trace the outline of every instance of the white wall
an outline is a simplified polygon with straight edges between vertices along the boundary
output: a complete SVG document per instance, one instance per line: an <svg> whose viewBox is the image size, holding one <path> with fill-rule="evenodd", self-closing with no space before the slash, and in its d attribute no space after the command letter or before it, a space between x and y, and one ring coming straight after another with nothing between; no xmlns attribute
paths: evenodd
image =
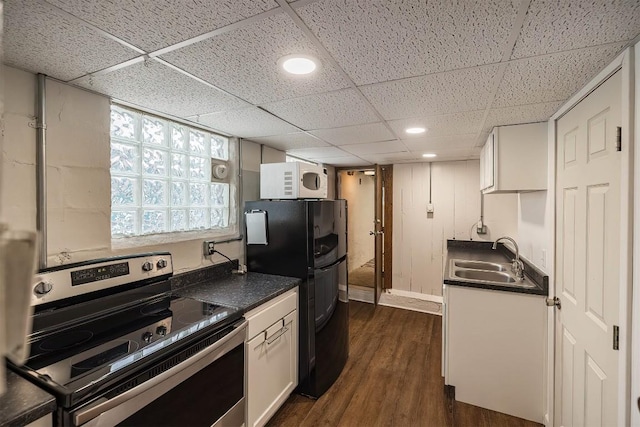
<svg viewBox="0 0 640 427"><path fill-rule="evenodd" d="M48 266L119 254L164 250L172 252L176 273L224 261L222 257L215 255L213 259L206 259L202 253L202 238L176 243L169 243L118 250L112 250L110 231L110 184L109 99L95 94L47 79L48 229ZM6 67L4 72L6 90L5 99L5 140L2 149L2 198L0 216L12 229L36 230L35 153L35 129L28 124L34 121L36 76L32 74ZM219 245L218 249L230 257L244 261L244 242L233 242Z"/></svg>
<svg viewBox="0 0 640 427"><path fill-rule="evenodd" d="M348 266L350 271L358 268L368 261L374 258L374 238L368 233L373 229L375 193L375 176L367 176L362 173L357 171L352 175L348 175L347 171L340 171L340 197L347 200L348 206Z"/></svg>
<svg viewBox="0 0 640 427"><path fill-rule="evenodd" d="M393 226L393 289L442 296L442 282L447 239L476 240L480 238L472 231L472 226L477 223L480 215L479 160L406 164L394 164L393 194L394 211ZM480 237L485 240L491 240L506 235L517 238L517 194L493 194L485 196L485 222L489 233ZM430 167L432 176L431 199L434 206L434 215L427 214L426 209L429 198L429 183Z"/></svg>
<svg viewBox="0 0 640 427"><path fill-rule="evenodd" d="M262 163L278 163L286 161L286 152L281 151L267 146L261 145L262 153L262 157L261 159Z"/></svg>
<svg viewBox="0 0 640 427"><path fill-rule="evenodd" d="M550 244L548 232L553 220L552 205L549 192L545 191L536 191L538 192L524 193L519 194L518 205L518 227L517 240L519 247L521 256L525 258L545 272L549 271L550 262L549 258L550 254Z"/></svg>

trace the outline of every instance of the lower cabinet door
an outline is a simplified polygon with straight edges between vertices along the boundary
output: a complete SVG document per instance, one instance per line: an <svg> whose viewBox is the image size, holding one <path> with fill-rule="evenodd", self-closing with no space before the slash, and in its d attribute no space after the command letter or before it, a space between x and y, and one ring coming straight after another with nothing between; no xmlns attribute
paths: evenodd
<svg viewBox="0 0 640 427"><path fill-rule="evenodd" d="M247 342L247 425L251 427L265 425L268 421L284 402L297 385L297 311L293 311L258 335Z"/></svg>

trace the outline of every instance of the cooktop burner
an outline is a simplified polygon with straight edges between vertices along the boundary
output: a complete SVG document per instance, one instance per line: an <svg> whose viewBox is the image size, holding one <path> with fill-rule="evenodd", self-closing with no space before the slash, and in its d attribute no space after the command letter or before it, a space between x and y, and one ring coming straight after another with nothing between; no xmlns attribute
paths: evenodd
<svg viewBox="0 0 640 427"><path fill-rule="evenodd" d="M146 359L177 348L210 330L217 330L239 319L241 315L237 309L215 305L192 299L173 296L167 294L155 300L124 310L67 328L42 335L35 334L31 343L31 356L25 366L41 378L46 378L48 382L71 393L93 384L97 381L104 381L126 369L142 363ZM110 324L118 324L116 328L104 328Z"/></svg>

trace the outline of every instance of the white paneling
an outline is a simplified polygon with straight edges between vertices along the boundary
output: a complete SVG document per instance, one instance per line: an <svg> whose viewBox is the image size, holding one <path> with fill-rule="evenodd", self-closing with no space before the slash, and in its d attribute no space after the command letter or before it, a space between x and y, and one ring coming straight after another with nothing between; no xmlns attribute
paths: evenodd
<svg viewBox="0 0 640 427"><path fill-rule="evenodd" d="M588 155L589 161L593 160L593 159L606 154L607 144L606 138L607 118L610 109L608 108L591 118L587 122L587 133Z"/></svg>
<svg viewBox="0 0 640 427"><path fill-rule="evenodd" d="M454 71L376 84L361 87L362 92L382 115L387 120L478 110L485 109L492 95L492 82L498 69L498 65L490 65L476 68Z"/></svg>
<svg viewBox="0 0 640 427"><path fill-rule="evenodd" d="M284 151L294 149L298 149L320 147L327 147L330 145L325 142L303 132L293 133L260 138L252 138L253 141Z"/></svg>
<svg viewBox="0 0 640 427"><path fill-rule="evenodd" d="M300 130L272 115L257 108L246 108L244 109L226 111L218 113L202 115L199 117L190 117L191 120L201 123L223 132L240 137L250 138L292 133Z"/></svg>
<svg viewBox="0 0 640 427"><path fill-rule="evenodd" d="M600 426L605 425L603 414L603 410L605 406L604 397L605 389L604 384L607 378L605 373L592 358L586 355L586 361L585 386L584 390L585 394L585 401L584 406L585 410L584 419L586 426Z"/></svg>
<svg viewBox="0 0 640 427"><path fill-rule="evenodd" d="M204 2L160 0L138 0L134 2L127 0L88 1L78 0L47 0L47 1L148 52L162 48L253 16L277 7L277 3L273 0L218 0L214 2Z"/></svg>
<svg viewBox="0 0 640 427"><path fill-rule="evenodd" d="M382 142L378 142L357 144L345 145L341 146L340 148L350 153L357 155L369 155L391 153L406 153L407 151L403 143L399 141L386 141Z"/></svg>
<svg viewBox="0 0 640 427"><path fill-rule="evenodd" d="M264 108L285 120L306 130L315 129L347 126L374 122L379 121L375 113L363 99L352 88L336 91L265 104Z"/></svg>
<svg viewBox="0 0 640 427"><path fill-rule="evenodd" d="M431 137L436 137L476 133L482 125L482 121L484 117L484 111L473 111L469 112L425 117L420 117L397 120L393 120L388 122L395 132L403 139L425 138L425 134L406 134L405 129L412 127L423 127L427 129L426 136Z"/></svg>
<svg viewBox="0 0 640 427"><path fill-rule="evenodd" d="M514 49L512 57L519 58L547 53L574 49L634 38L638 33L638 22L640 22L640 4L636 1L618 1L614 2L573 0L559 2L552 0L538 0L531 3L524 22L523 27Z"/></svg>
<svg viewBox="0 0 640 427"><path fill-rule="evenodd" d="M534 264L543 271L550 272L551 260L551 252L547 237L547 232L552 220L548 215L547 210L551 202L547 191L535 191L537 192L521 193L518 196L518 243L520 250L520 255Z"/></svg>
<svg viewBox="0 0 640 427"><path fill-rule="evenodd" d="M508 0L472 1L459 3L451 2L391 2L383 0L376 0L345 2L338 0L322 0L297 9L297 12L352 78L358 85L402 78L483 64L499 62L511 31L511 24L517 14L518 2Z"/></svg>
<svg viewBox="0 0 640 427"><path fill-rule="evenodd" d="M472 160L461 162L446 162L399 164L394 165L393 195L394 211L393 226L394 230L393 243L393 289L436 295L441 295L444 260L446 256L446 240L451 238L462 239L477 238L476 234L471 234L472 227L478 220L480 212L479 173L479 161ZM491 240L504 235L515 236L517 231L516 217L517 207L515 194L485 196L485 220L490 234L481 237ZM431 201L434 206L434 215L428 215L426 211L431 187ZM429 170L432 166L430 187L429 182Z"/></svg>
<svg viewBox="0 0 640 427"><path fill-rule="evenodd" d="M11 65L37 73L43 73L62 80L70 80L95 71L108 67L138 56L136 52L104 36L74 20L53 12L50 7L43 6L38 0L5 1L4 12L3 45L4 55L3 60L5 64Z"/></svg>
<svg viewBox="0 0 640 427"><path fill-rule="evenodd" d="M278 60L285 55L303 53L321 58L318 51L289 17L283 13L262 20L250 26L231 31L166 54L162 58L179 67L254 104L259 104L344 88L348 86L348 82L327 61L322 61L317 71L309 75L295 76L284 72L278 65Z"/></svg>
<svg viewBox="0 0 640 427"><path fill-rule="evenodd" d="M575 383L574 385L576 358L580 356L576 354L576 341L572 334L565 328L563 331L561 344L562 364L562 398L563 405L559 408L562 412L560 418L563 426L574 426L574 415L573 411Z"/></svg>
<svg viewBox="0 0 640 427"><path fill-rule="evenodd" d="M606 211L609 185L587 186L587 216L586 253L587 257L586 268L586 276L587 280L585 294L586 311L589 318L593 320L596 325L606 331L607 329L604 310L605 302L605 272L607 268L606 245L604 233L607 228L606 221L610 218Z"/></svg>
<svg viewBox="0 0 640 427"><path fill-rule="evenodd" d="M579 89L602 68L614 59L624 45L620 44L611 45L583 49L540 57L518 60L509 63L503 79L500 85L493 103L493 107L504 107L566 100L570 96Z"/></svg>
<svg viewBox="0 0 640 427"><path fill-rule="evenodd" d="M576 207L577 189L574 188L564 189L562 203L564 212L561 229L564 231L562 238L562 247L558 249L562 252L562 263L561 280L559 284L559 290L575 304L576 292L576 285L575 280L576 272L575 270L576 262L575 258L577 249L576 244Z"/></svg>
<svg viewBox="0 0 640 427"><path fill-rule="evenodd" d="M156 61L151 60L145 63L140 63L108 73L79 81L80 85L94 91L106 94L114 98L124 100L144 108L184 117L192 115L208 113L247 106L244 102L197 81ZM163 97L158 98L157 93L164 93Z"/></svg>
<svg viewBox="0 0 640 427"><path fill-rule="evenodd" d="M395 139L393 133L389 131L383 123L371 123L367 124L343 127L313 130L311 133L328 142L335 145L341 145L383 141Z"/></svg>

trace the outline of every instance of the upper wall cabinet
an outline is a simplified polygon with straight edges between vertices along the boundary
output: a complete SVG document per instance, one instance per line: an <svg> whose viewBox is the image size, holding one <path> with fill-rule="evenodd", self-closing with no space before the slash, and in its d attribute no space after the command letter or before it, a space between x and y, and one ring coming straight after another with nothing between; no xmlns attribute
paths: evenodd
<svg viewBox="0 0 640 427"><path fill-rule="evenodd" d="M495 127L489 136L480 154L480 188L485 193L502 193L547 190L547 122L529 124Z"/></svg>

